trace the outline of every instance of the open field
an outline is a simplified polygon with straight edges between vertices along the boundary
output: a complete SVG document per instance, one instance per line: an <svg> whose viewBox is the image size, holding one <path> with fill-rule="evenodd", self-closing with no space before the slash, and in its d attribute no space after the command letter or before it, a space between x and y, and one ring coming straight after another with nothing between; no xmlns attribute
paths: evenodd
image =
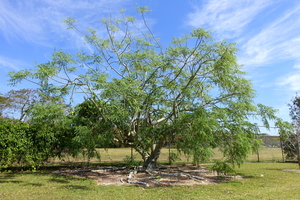
<svg viewBox="0 0 300 200"><path fill-rule="evenodd" d="M84 178L77 178L65 176L52 175L47 172L30 172L8 173L0 173L0 199L6 200L23 199L41 199L45 200L56 199L129 199L197 199L287 199L299 199L300 178L300 174L295 172L287 172L282 170L287 169L297 169L297 164L287 163L247 163L237 170L238 174L244 177L243 179L231 181L216 185L205 185L183 186L147 188L132 186L104 186L98 185L92 180Z"/></svg>
<svg viewBox="0 0 300 200"><path fill-rule="evenodd" d="M110 149L106 150L102 149L98 149L101 156L101 162L107 163L108 162L123 162L125 157L131 155L131 149L129 148L113 148L115 149ZM282 157L281 150L280 148L263 148L259 150L259 155L260 161L282 161ZM164 148L161 153L159 160L159 162L164 163L168 163L169 150L168 148ZM65 163L74 162L86 162L87 158L82 157L84 156L78 156L77 158L67 157L65 159ZM192 162L192 157L188 157L183 154L179 156L180 160L178 162L180 163L185 162L183 163L188 163ZM258 158L257 154L252 154L254 155L249 155L249 157L246 161L253 162L257 162ZM222 154L220 151L216 150L214 151L215 155L212 159L222 158ZM133 154L137 160L141 160L140 156L137 152L133 152ZM91 162L99 162L99 160L95 158L91 158ZM177 151L175 149L171 149L171 153L172 152L176 153ZM52 161L53 162L59 162L57 159Z"/></svg>

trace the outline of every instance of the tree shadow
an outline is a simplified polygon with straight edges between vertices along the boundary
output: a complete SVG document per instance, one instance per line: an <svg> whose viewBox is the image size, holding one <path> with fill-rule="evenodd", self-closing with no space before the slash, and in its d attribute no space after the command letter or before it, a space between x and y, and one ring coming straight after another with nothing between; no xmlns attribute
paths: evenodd
<svg viewBox="0 0 300 200"><path fill-rule="evenodd" d="M251 179L260 178L258 176L252 175L246 175L242 173L236 173L236 176L240 176L245 179Z"/></svg>
<svg viewBox="0 0 300 200"><path fill-rule="evenodd" d="M65 185L67 186L62 186L62 188L66 188L70 190L90 190L90 188L86 186L76 185Z"/></svg>
<svg viewBox="0 0 300 200"><path fill-rule="evenodd" d="M16 177L16 174L12 173L3 173L1 177L1 179L11 179Z"/></svg>
<svg viewBox="0 0 300 200"><path fill-rule="evenodd" d="M16 174L12 173L2 173L0 179L1 177L0 182L1 183L16 183L18 184L24 182L22 181L13 180L15 177L16 179Z"/></svg>
<svg viewBox="0 0 300 200"><path fill-rule="evenodd" d="M49 180L49 182L52 182L62 184L61 188L63 188L71 190L90 190L90 188L86 186L78 185L74 184L70 184L71 180L77 179L76 180L80 179L79 177L75 177L63 175L52 175L52 176Z"/></svg>
<svg viewBox="0 0 300 200"><path fill-rule="evenodd" d="M54 175L56 176L52 176L51 179L49 179L50 182L61 183L66 184L70 182L66 176L60 176Z"/></svg>
<svg viewBox="0 0 300 200"><path fill-rule="evenodd" d="M31 186L36 186L40 187L44 185L40 183L32 183L28 182L25 180L14 180L15 178L19 178L17 177L22 175L18 173L8 173L6 174L2 174L1 178L0 183L7 183L18 184L26 186L30 185Z"/></svg>
<svg viewBox="0 0 300 200"><path fill-rule="evenodd" d="M23 185L27 186L30 185L31 186L35 186L39 187L44 186L44 184L38 183L24 183Z"/></svg>
<svg viewBox="0 0 300 200"><path fill-rule="evenodd" d="M12 181L8 180L0 180L0 183L14 183L19 184L24 182L22 181L16 181L10 180Z"/></svg>
<svg viewBox="0 0 300 200"><path fill-rule="evenodd" d="M281 168L263 168L263 170L274 171L283 171L285 169Z"/></svg>

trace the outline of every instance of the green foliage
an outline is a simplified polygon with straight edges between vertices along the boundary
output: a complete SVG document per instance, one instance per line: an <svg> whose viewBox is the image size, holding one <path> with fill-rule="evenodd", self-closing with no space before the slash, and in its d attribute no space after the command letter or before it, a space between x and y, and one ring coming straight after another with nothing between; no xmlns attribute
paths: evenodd
<svg viewBox="0 0 300 200"><path fill-rule="evenodd" d="M33 105L31 110L27 112L30 117L30 124L21 122L11 121L4 120L0 121L0 164L3 168L17 164L28 167L29 166L33 168L39 167L43 162L47 162L51 158L57 157L61 158L65 152L73 153L76 146L71 142L74 136L74 132L71 126L70 127L71 122L67 120L66 116L64 114L65 110L53 102L52 104L44 103L37 103Z"/></svg>
<svg viewBox="0 0 300 200"><path fill-rule="evenodd" d="M43 152L43 156L45 161L52 157L57 157L62 158L64 151L72 155L76 155L78 152L78 146L72 141L75 136L75 131L72 125L73 122L71 118L66 115L67 111L65 105L61 104L56 104L59 102L44 103L40 103L36 103L30 111L29 113L31 125L31 127L36 130L36 134L32 135L34 139L35 143L34 145L38 152Z"/></svg>
<svg viewBox="0 0 300 200"><path fill-rule="evenodd" d="M169 158L168 156L169 163L170 165L177 161L180 161L181 159L178 154L173 152L169 152Z"/></svg>
<svg viewBox="0 0 300 200"><path fill-rule="evenodd" d="M297 136L296 134L291 134L293 135L290 135L286 138L285 139L283 142L283 149L285 156L286 159L289 160L296 160L297 158L298 145Z"/></svg>
<svg viewBox="0 0 300 200"><path fill-rule="evenodd" d="M300 98L297 94L294 98L293 97L290 104L287 105L289 105L290 113L291 119L292 117L294 127L297 128L299 126L300 120Z"/></svg>
<svg viewBox="0 0 300 200"><path fill-rule="evenodd" d="M95 105L100 106L101 102L99 101L95 104L91 101L87 100L86 101L76 106L74 110L71 115L75 133L74 138L72 139L79 149L76 150L83 152L89 158L97 156L100 160L100 154L97 153L96 148L106 148L111 146L113 137L111 132L109 131L110 129L109 124L102 118L101 114Z"/></svg>
<svg viewBox="0 0 300 200"><path fill-rule="evenodd" d="M124 161L126 165L127 170L128 169L130 169L138 167L141 163L141 161L135 159L137 158L134 156L126 156L126 158L124 158Z"/></svg>
<svg viewBox="0 0 300 200"><path fill-rule="evenodd" d="M33 155L30 154L32 149L32 141L26 136L32 131L29 126L30 125L20 122L16 122L16 123L9 121L0 120L0 168L5 168L16 162L22 163L29 164L34 160Z"/></svg>
<svg viewBox="0 0 300 200"><path fill-rule="evenodd" d="M219 176L221 176L235 174L236 172L229 164L224 161L220 159L214 159L214 163L216 163L212 166L211 170L218 173L216 174Z"/></svg>

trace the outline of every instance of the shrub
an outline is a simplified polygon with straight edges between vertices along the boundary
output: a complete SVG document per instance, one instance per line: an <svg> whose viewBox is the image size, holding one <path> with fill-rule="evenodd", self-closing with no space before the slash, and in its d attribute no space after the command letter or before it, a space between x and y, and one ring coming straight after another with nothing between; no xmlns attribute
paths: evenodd
<svg viewBox="0 0 300 200"><path fill-rule="evenodd" d="M231 174L235 174L235 170L227 163L224 161L220 159L214 159L214 163L216 163L212 166L211 170L217 172L218 177L219 176L222 176Z"/></svg>

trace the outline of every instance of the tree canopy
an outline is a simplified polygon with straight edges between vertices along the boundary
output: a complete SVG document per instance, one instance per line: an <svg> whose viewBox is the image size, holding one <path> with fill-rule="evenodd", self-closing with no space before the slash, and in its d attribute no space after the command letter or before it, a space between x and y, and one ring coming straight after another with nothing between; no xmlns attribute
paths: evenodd
<svg viewBox="0 0 300 200"><path fill-rule="evenodd" d="M179 151L193 156L195 164L212 157L212 149L217 147L222 150L225 162L240 165L247 156L257 145L256 135L259 131L259 126L250 120L259 118L268 129L268 120L279 120L275 115L275 110L269 107L252 102L255 94L250 81L245 78L245 73L237 62L237 49L234 43L214 40L210 32L201 28L193 29L190 33L178 38L174 38L168 47L163 47L148 25L145 16L148 10L145 6L137 9L142 18L138 19L123 14L123 18L117 18L109 17L102 20L103 29L107 31L105 36L92 28L85 32L76 27L76 20L68 17L64 22L69 28L81 33L92 52L85 52L80 50L75 54L58 51L52 55L52 60L46 63L37 65L34 69L10 73L10 80L13 85L25 80L37 83L42 91L54 97L69 95L71 99L79 91L85 94L87 100L75 109L81 128L77 129L78 133L89 131L94 139L97 135L102 141L113 142L132 147L142 155L145 168L156 167L161 149L167 141L172 140Z"/></svg>

